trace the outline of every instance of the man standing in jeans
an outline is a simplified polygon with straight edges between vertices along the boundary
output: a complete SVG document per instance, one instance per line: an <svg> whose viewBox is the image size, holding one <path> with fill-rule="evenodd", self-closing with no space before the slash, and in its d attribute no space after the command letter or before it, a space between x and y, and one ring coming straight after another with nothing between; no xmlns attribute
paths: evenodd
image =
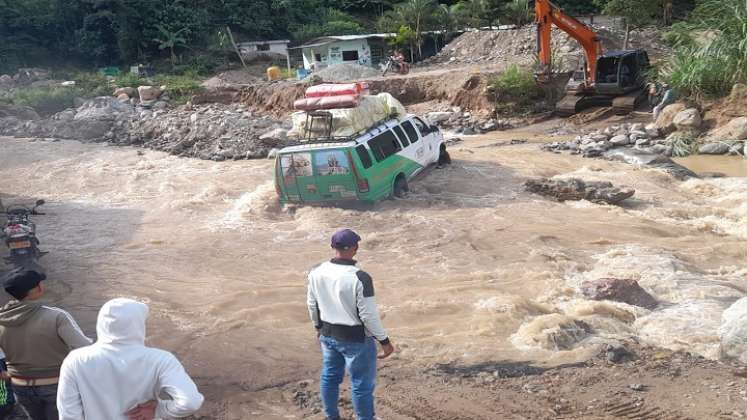
<svg viewBox="0 0 747 420"><path fill-rule="evenodd" d="M0 346L6 353L8 369L18 402L28 413L32 420L58 420L56 404L57 386L61 365L70 350L91 344L91 340L84 335L69 313L61 309L42 305L39 301L44 293L43 282L46 278L44 274L28 270L15 270L8 275L4 284L5 291L16 299L0 309Z"/></svg>
<svg viewBox="0 0 747 420"><path fill-rule="evenodd" d="M310 316L319 335L323 356L323 364L320 383L320 390L326 416L330 420L339 420L338 400L339 390L346 368L351 378L352 399L358 420L371 420L375 418L373 393L375 388L377 351L376 341L380 342L383 352L379 357L383 359L392 354L394 349L382 324L375 299L372 278L365 272L357 268L354 259L361 239L353 230L346 229L335 232L330 243L336 254L334 258L317 266L309 273L307 301Z"/></svg>

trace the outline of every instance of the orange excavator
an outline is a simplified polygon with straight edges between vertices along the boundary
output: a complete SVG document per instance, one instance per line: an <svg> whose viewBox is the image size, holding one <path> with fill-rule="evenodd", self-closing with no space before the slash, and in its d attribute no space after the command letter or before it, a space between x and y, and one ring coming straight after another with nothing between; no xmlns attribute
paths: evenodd
<svg viewBox="0 0 747 420"><path fill-rule="evenodd" d="M649 68L648 54L643 50L629 50L604 52L600 38L592 29L578 20L566 14L557 6L548 0L535 0L535 17L537 26L538 42L539 68L537 72L537 80L541 83L548 83L552 77L552 63L551 38L553 25L564 31L580 43L584 51L584 63L583 68L574 72L566 86L566 95L556 105L557 113L564 116L572 115L583 109L594 106L611 106L616 114L626 114L632 112L645 98L646 74Z"/></svg>

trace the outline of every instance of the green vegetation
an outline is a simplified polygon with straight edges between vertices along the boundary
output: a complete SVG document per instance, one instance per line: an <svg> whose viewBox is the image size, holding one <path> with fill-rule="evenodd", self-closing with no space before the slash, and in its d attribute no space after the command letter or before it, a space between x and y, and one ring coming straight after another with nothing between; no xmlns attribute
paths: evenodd
<svg viewBox="0 0 747 420"><path fill-rule="evenodd" d="M82 92L80 88L59 86L57 87L40 87L28 88L16 91L12 93L0 93L0 102L5 103L22 106L27 106L33 108L41 115L50 115L68 108L73 107L75 98L80 97Z"/></svg>
<svg viewBox="0 0 747 420"><path fill-rule="evenodd" d="M525 113L536 111L536 103L544 98L545 94L543 90L538 86L531 71L527 69L523 69L516 65L512 65L509 69L493 79L490 88L497 101L496 109L500 113Z"/></svg>
<svg viewBox="0 0 747 420"><path fill-rule="evenodd" d="M676 50L674 56L661 70L661 75L683 94L698 100L706 98L723 96L729 93L734 83L747 82L747 2L726 0L703 0L698 5L688 21L676 23L666 37L668 41L672 42Z"/></svg>

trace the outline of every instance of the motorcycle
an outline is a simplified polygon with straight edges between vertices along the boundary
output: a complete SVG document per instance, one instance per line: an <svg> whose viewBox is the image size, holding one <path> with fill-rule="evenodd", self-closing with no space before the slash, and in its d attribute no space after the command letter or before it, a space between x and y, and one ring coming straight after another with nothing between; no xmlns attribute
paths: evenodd
<svg viewBox="0 0 747 420"><path fill-rule="evenodd" d="M405 62L394 57L390 56L384 64L383 67L383 76L387 74L387 72L392 71L398 74L405 75L409 73L409 64Z"/></svg>
<svg viewBox="0 0 747 420"><path fill-rule="evenodd" d="M6 245L10 251L10 256L5 257L5 261L19 268L37 268L39 259L47 253L39 249L40 242L36 235L36 226L30 218L31 215L44 215L36 209L46 203L44 200L37 200L32 209L25 206L9 206L5 208L6 221L5 225L0 233L0 238L4 239ZM0 209L2 205L0 202Z"/></svg>

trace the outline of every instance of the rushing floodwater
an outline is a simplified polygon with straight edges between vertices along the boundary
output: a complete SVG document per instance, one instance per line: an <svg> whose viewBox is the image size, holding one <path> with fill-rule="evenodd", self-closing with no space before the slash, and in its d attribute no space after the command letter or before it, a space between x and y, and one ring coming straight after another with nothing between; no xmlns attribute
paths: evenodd
<svg viewBox="0 0 747 420"><path fill-rule="evenodd" d="M329 257L328 237L338 228L351 227L363 236L359 264L373 275L386 326L399 350L396 357L416 363L518 359L552 363L580 359L610 338L634 337L669 348L687 348L709 357L718 357L717 331L722 310L745 293L745 257L747 253L747 178L723 178L680 182L659 171L621 164L539 152L536 144L496 147L497 135L474 138L451 148L454 164L415 183L409 198L381 203L366 211L319 208L280 209L273 190L271 161L213 162L178 158L155 152L66 142L45 142L10 139L0 140L0 192L5 203L28 202L44 197L48 215L36 217L51 279L51 297L81 318L86 331L93 334L95 313L106 298L126 296L147 300L153 308L149 333L154 343L173 350L216 398L229 398L221 389L240 383L243 389L261 389L310 376L318 367L318 351L305 307L305 275L309 267ZM621 208L581 202L557 203L523 192L522 181L535 176L574 176L632 186L638 192ZM665 304L654 312L622 304L586 301L577 292L581 281L602 277L633 277ZM561 331L576 319L592 326L594 332L568 341Z"/></svg>

